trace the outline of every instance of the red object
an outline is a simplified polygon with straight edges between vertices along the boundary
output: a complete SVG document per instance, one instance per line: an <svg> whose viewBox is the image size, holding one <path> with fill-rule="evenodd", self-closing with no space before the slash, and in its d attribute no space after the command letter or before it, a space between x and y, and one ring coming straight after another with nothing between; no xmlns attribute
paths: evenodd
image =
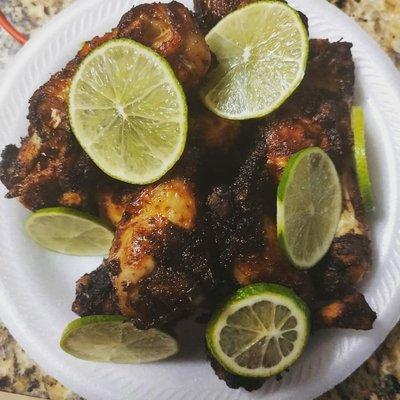
<svg viewBox="0 0 400 400"><path fill-rule="evenodd" d="M6 31L16 40L21 44L25 44L27 40L27 37L23 34L16 30L13 25L12 25L1 11L0 12L0 26Z"/></svg>

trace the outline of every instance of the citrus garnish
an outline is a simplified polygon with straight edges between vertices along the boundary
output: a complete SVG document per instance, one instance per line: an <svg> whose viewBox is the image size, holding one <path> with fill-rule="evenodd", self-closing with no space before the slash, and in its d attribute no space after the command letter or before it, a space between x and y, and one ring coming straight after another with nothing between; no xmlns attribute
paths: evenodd
<svg viewBox="0 0 400 400"><path fill-rule="evenodd" d="M303 150L293 155L285 169L278 187L277 206L277 221L278 239L287 256L294 265L299 268L309 268L315 266L322 258L328 250L335 235L342 209L342 193L339 178L335 166L327 154L319 148L314 147Z"/></svg>
<svg viewBox="0 0 400 400"><path fill-rule="evenodd" d="M64 254L85 256L104 255L108 253L113 239L113 233L105 223L89 214L75 210L61 207L56 207L42 209L31 214L27 219L25 223L25 228L27 233L33 240L44 248Z"/></svg>
<svg viewBox="0 0 400 400"><path fill-rule="evenodd" d="M133 324L121 316L109 315L98 315L79 318L73 321L67 326L62 334L60 345L64 351L78 358L91 361L119 363L140 363L156 361L164 359L173 355L178 351L178 346L176 341L173 337L166 333L157 329L141 330L135 328Z"/></svg>
<svg viewBox="0 0 400 400"><path fill-rule="evenodd" d="M74 133L83 148L100 169L113 178L133 184L143 184L156 181L168 171L180 157L184 149L187 130L187 107L184 93L167 61L150 49L134 41L126 39L115 39L107 42L90 53L81 64L72 81L69 97L69 112L71 125Z"/></svg>
<svg viewBox="0 0 400 400"><path fill-rule="evenodd" d="M206 336L208 347L213 355L224 368L234 374L241 376L257 378L265 378L278 374L293 364L303 352L308 339L310 327L310 314L306 305L293 291L280 285L260 283L241 288L214 314L207 327Z"/></svg>
<svg viewBox="0 0 400 400"><path fill-rule="evenodd" d="M354 138L354 154L355 164L359 187L366 211L374 211L374 205L372 189L369 175L366 152L364 114L362 108L358 106L352 107L352 114L351 119Z"/></svg>
<svg viewBox="0 0 400 400"><path fill-rule="evenodd" d="M293 92L304 77L308 56L309 41L307 31L297 11L282 2L276 1L259 1L235 11L224 18L207 34L206 39L211 51L215 54L218 61L218 66L210 72L202 89L201 94L204 104L216 114L224 118L242 120L260 117L268 114L279 107Z"/></svg>

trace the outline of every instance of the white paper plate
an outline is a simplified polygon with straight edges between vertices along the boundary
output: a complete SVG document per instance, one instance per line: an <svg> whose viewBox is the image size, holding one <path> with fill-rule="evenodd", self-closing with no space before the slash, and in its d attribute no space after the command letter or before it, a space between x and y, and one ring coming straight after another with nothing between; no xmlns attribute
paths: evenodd
<svg viewBox="0 0 400 400"><path fill-rule="evenodd" d="M232 390L216 378L211 368L205 360L201 328L186 324L179 332L183 350L179 356L168 361L147 365L112 365L91 363L77 360L63 353L58 346L59 336L65 325L76 316L69 310L74 296L74 283L84 272L91 271L99 265L100 259L71 257L51 253L35 246L24 236L22 225L27 212L14 200L0 199L0 316L20 344L45 370L73 390L90 400L141 399L145 400L256 399L283 400L311 399L337 384L359 366L379 345L397 321L400 308L400 233L399 181L400 177L400 77L390 61L372 40L351 20L324 0L294 0L290 2L309 17L312 37L325 37L335 40L343 39L354 43L353 53L357 68L357 102L365 108L367 118L369 157L378 210L372 223L375 260L373 273L363 289L369 302L379 315L374 328L370 333L342 330L321 332L313 338L304 357L280 382L272 380L260 390L250 394L242 390ZM20 51L4 77L0 91L0 146L14 142L26 134L28 100L35 89L74 56L82 42L105 32L117 24L120 17L135 2L124 0L80 0L56 17ZM1 198L6 191L1 187Z"/></svg>

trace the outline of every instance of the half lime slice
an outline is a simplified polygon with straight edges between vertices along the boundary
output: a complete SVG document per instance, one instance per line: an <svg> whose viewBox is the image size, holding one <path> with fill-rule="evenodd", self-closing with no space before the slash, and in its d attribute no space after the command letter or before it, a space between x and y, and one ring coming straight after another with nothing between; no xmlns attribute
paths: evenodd
<svg viewBox="0 0 400 400"><path fill-rule="evenodd" d="M351 120L354 139L354 154L355 164L359 187L366 211L368 212L374 210L374 205L372 189L368 168L366 152L365 133L364 114L362 108L358 106L352 108Z"/></svg>
<svg viewBox="0 0 400 400"><path fill-rule="evenodd" d="M187 107L184 93L167 61L150 49L134 41L126 39L115 39L107 42L90 53L81 64L72 81L69 97L69 114L73 132L84 149L101 170L113 178L133 184L144 184L154 182L166 173L180 157L184 149L187 130Z"/></svg>
<svg viewBox="0 0 400 400"><path fill-rule="evenodd" d="M208 347L212 354L225 369L236 375L255 378L266 378L277 374L283 371L294 363L302 353L308 340L310 327L310 314L306 305L294 292L287 288L279 285L260 283L240 288L231 299L214 314L207 327L206 338Z"/></svg>
<svg viewBox="0 0 400 400"><path fill-rule="evenodd" d="M205 37L211 51L216 55L219 65L208 74L205 85L201 90L201 94L204 104L214 113L224 118L242 120L260 117L268 114L276 109L293 93L304 77L308 57L309 41L307 31L297 11L293 9L283 2L275 1L259 1L233 12L219 22Z"/></svg>
<svg viewBox="0 0 400 400"><path fill-rule="evenodd" d="M64 351L77 358L91 361L117 363L142 363L162 360L176 354L178 350L178 345L176 341L173 337L166 333L157 329L141 330L135 328L133 324L121 316L109 315L97 315L79 318L73 321L64 329L60 342L60 346Z"/></svg>
<svg viewBox="0 0 400 400"><path fill-rule="evenodd" d="M314 147L303 150L293 155L290 159L285 169L278 187L277 206L277 229L279 242L294 266L305 269L315 266L327 252L335 235L342 209L342 193L339 178L335 166L327 154L319 148Z"/></svg>
<svg viewBox="0 0 400 400"><path fill-rule="evenodd" d="M113 238L113 233L105 223L89 214L76 210L60 207L42 209L31 214L27 219L25 223L25 229L27 233L36 243L45 248L60 253L72 255L87 256L106 255L110 249Z"/></svg>

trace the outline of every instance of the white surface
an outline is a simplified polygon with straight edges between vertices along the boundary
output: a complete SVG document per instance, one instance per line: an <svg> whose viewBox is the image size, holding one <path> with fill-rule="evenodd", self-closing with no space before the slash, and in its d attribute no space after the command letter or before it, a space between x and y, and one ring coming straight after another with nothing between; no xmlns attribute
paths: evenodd
<svg viewBox="0 0 400 400"><path fill-rule="evenodd" d="M400 77L390 61L371 39L347 17L324 0L292 0L291 4L308 14L312 37L327 37L333 40L345 39L354 43L353 52L357 67L357 102L365 108L367 117L369 156L378 209L373 222L373 237L375 260L374 271L363 289L369 302L379 315L374 328L371 332L337 331L322 332L313 338L304 357L280 382L273 380L265 384L262 389L251 394L241 390L230 390L217 378L205 359L201 329L186 326L179 333L183 349L181 355L169 361L147 365L118 365L96 364L77 360L65 354L59 349L58 340L63 327L76 316L69 309L74 296L74 282L84 273L99 266L99 259L76 258L50 253L33 245L23 233L22 223L27 212L15 201L0 199L0 316L23 347L45 370L73 390L90 400L103 400L141 399L146 400L189 399L261 399L267 396L269 400L301 400L310 399L329 389L347 376L375 350L398 319L400 300L400 270L399 239L400 217L399 196L400 164ZM104 32L117 24L120 17L134 2L125 0L80 0L59 15L24 47L8 70L0 90L0 147L26 134L28 99L36 88L74 56L82 41ZM2 187L0 195L6 193Z"/></svg>

